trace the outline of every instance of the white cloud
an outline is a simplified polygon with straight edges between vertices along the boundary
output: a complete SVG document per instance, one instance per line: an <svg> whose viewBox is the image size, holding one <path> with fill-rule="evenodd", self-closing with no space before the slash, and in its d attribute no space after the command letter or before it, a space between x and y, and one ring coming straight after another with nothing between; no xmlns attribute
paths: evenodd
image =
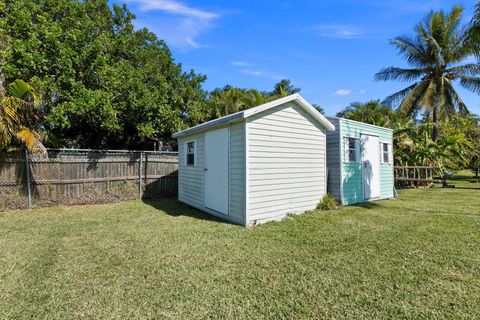
<svg viewBox="0 0 480 320"><path fill-rule="evenodd" d="M240 72L244 74L253 76L266 78L271 79L277 81L282 80L280 79L286 78L279 75L264 71L260 70L252 69L247 69L245 68L240 70Z"/></svg>
<svg viewBox="0 0 480 320"><path fill-rule="evenodd" d="M367 90L363 89L359 91L359 94L364 94L367 92L365 91Z"/></svg>
<svg viewBox="0 0 480 320"><path fill-rule="evenodd" d="M197 42L196 38L207 31L212 28L212 22L219 17L219 14L192 7L175 0L126 0L127 2L139 5L139 9L143 11L161 11L169 15L153 22L147 22L146 25L160 38L166 41L169 46L175 47L181 49L196 48L203 47Z"/></svg>
<svg viewBox="0 0 480 320"><path fill-rule="evenodd" d="M339 25L319 25L314 28L320 36L325 37L345 39L352 39L357 38L361 36L361 32L357 29L349 26Z"/></svg>
<svg viewBox="0 0 480 320"><path fill-rule="evenodd" d="M253 76L266 78L278 81L285 78L283 76L266 71L256 68L254 64L249 62L243 61L232 61L230 64L238 68L238 69L241 74Z"/></svg>
<svg viewBox="0 0 480 320"><path fill-rule="evenodd" d="M232 60L231 65L239 67L248 67L252 66L252 64L247 62L241 61L233 61Z"/></svg>
<svg viewBox="0 0 480 320"><path fill-rule="evenodd" d="M342 96L349 95L351 92L351 90L345 89L339 89L335 91L335 94L338 95Z"/></svg>
<svg viewBox="0 0 480 320"><path fill-rule="evenodd" d="M198 9L185 5L180 2L172 0L127 0L130 2L135 2L140 4L140 9L145 11L158 10L165 11L169 13L174 14L208 20L210 19L217 18L218 14Z"/></svg>

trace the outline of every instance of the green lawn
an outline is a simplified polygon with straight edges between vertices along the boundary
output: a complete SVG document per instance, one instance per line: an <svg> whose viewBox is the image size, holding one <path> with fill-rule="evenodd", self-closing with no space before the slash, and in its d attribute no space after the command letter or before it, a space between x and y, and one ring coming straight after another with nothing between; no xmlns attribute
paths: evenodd
<svg viewBox="0 0 480 320"><path fill-rule="evenodd" d="M148 203L132 201L117 204L50 208L0 213L0 318L207 318L367 318L480 318L480 189L433 189L399 191L400 199L347 207L339 211L326 212L315 211L277 223L271 223L248 229L214 220L173 200Z"/></svg>

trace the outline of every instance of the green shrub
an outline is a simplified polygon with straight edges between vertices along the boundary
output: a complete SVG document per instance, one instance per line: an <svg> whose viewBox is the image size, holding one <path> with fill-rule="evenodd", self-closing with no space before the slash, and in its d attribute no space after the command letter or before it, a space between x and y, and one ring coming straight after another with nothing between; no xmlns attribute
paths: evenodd
<svg viewBox="0 0 480 320"><path fill-rule="evenodd" d="M325 194L321 201L319 203L318 202L317 209L324 210L334 210L338 208L338 203L334 196L330 194L326 193L328 194Z"/></svg>

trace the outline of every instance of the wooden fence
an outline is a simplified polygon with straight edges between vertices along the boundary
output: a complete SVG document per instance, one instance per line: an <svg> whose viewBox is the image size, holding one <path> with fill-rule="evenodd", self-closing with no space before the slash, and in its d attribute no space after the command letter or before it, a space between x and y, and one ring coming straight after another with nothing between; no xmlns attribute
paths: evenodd
<svg viewBox="0 0 480 320"><path fill-rule="evenodd" d="M80 150L60 149L48 149L48 157L35 157L27 153L21 152L3 154L0 158L0 209L13 208L24 208L60 204L76 204L109 202L137 198L175 196L178 188L178 158L177 153L167 152Z"/></svg>
<svg viewBox="0 0 480 320"><path fill-rule="evenodd" d="M434 178L437 173L436 168L428 166L394 166L394 173L395 183L397 187L421 187L430 186L434 183L439 181Z"/></svg>

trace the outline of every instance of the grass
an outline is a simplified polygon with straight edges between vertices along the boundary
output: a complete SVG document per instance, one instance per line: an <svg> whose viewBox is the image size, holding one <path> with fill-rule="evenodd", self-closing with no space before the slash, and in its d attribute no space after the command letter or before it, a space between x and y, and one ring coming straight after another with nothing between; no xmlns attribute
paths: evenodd
<svg viewBox="0 0 480 320"><path fill-rule="evenodd" d="M106 205L48 208L0 213L0 318L206 318L412 318L480 318L480 189L433 189L399 190L400 199L346 207L337 211L315 211L277 223L271 223L248 229L215 220L195 210L187 208L173 200L146 203L135 201Z"/></svg>

